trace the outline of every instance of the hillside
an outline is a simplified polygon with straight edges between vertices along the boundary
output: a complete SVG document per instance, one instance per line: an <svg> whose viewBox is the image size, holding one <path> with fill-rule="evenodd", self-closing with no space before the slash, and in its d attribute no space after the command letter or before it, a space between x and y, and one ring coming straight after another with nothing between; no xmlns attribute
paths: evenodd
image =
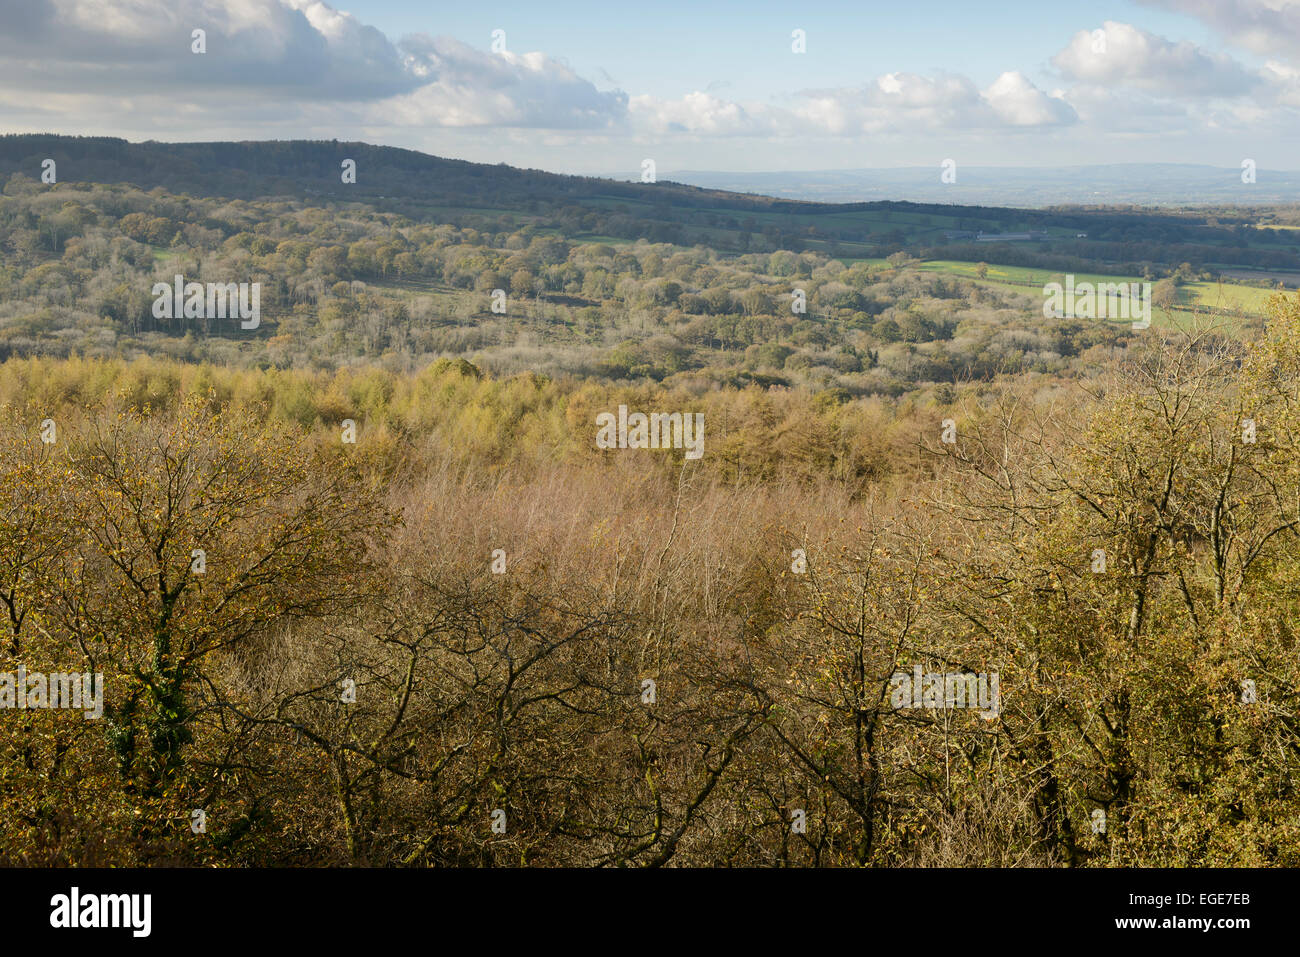
<svg viewBox="0 0 1300 957"><path fill-rule="evenodd" d="M334 141L135 143L115 138L28 134L0 136L0 182L16 175L38 179L45 158L56 160L59 182L126 184L194 196L249 199L280 197L321 202L361 202L420 221L463 222L482 216L552 225L574 239L595 236L705 245L736 252L819 249L839 257L871 257L906 250L918 256L1052 268L1115 266L1118 273L1141 271L1142 263L1300 270L1300 235L1263 226L1296 222L1295 209L1154 210L1129 208L1060 208L1033 210L1002 207L886 201L848 204L804 202L694 187L671 182L631 183L447 159L404 149ZM357 161L356 183L342 183L341 165L346 158ZM995 242L989 237L1024 233L1042 236L1034 241Z"/></svg>
<svg viewBox="0 0 1300 957"><path fill-rule="evenodd" d="M992 166L962 165L955 182L943 183L935 166L766 172L671 170L672 179L706 188L754 192L776 197L842 203L881 199L1027 207L1048 207L1066 204L1099 205L1135 204L1147 207L1169 207L1288 204L1294 208L1300 195L1300 174L1283 170L1258 170L1255 182L1243 184L1240 169L1193 163L1120 163L1116 164L1035 166Z"/></svg>

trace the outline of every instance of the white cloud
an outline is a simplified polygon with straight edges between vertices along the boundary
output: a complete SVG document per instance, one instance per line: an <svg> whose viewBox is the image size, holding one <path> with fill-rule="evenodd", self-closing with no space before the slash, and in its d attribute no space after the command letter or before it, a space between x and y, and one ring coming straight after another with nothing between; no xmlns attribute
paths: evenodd
<svg viewBox="0 0 1300 957"><path fill-rule="evenodd" d="M824 132L871 134L911 130L928 131L1069 125L1078 119L1073 109L1062 97L1050 96L1032 84L1023 74L1013 71L1002 74L988 89L981 91L968 78L950 74L931 77L899 72L884 74L862 88L809 91L803 94L805 102L797 111L804 121Z"/></svg>
<svg viewBox="0 0 1300 957"><path fill-rule="evenodd" d="M604 93L560 63L540 53L485 53L452 39L415 35L395 44L376 29L318 0L30 0L32 6L17 14L7 4L0 13L0 87L20 87L35 95L77 94L92 112L113 110L121 97L162 98L172 104L171 113L200 109L211 116L236 116L255 107L250 98L275 100L286 122L312 114L323 103L362 105L386 121L435 126L599 127L626 117L626 97L620 93ZM191 52L191 30L206 30L206 54Z"/></svg>
<svg viewBox="0 0 1300 957"><path fill-rule="evenodd" d="M1174 137L1195 134L1202 129L1209 111L1203 102L1180 102L1137 90L1076 83L1068 92L1070 102L1077 111L1082 126L1099 135L1114 134L1129 138L1159 139L1161 143L1172 143Z"/></svg>
<svg viewBox="0 0 1300 957"><path fill-rule="evenodd" d="M57 91L114 94L149 93L162 88L174 95L213 98L254 91L290 98L368 99L410 89L418 82L404 70L400 52L381 32L320 3L287 0L25 0L32 5L15 19L8 4L0 15L0 82L23 83L34 92ZM206 31L206 54L191 52L191 33L197 28Z"/></svg>
<svg viewBox="0 0 1300 957"><path fill-rule="evenodd" d="M1300 69L1275 61L1268 61L1262 73L1267 83L1274 100L1277 104L1293 108L1300 108Z"/></svg>
<svg viewBox="0 0 1300 957"><path fill-rule="evenodd" d="M1060 92L1050 95L1037 88L1021 72L1004 72L983 94L984 99L998 116L1009 125L1018 127L1064 125L1077 121L1077 113Z"/></svg>
<svg viewBox="0 0 1300 957"><path fill-rule="evenodd" d="M1300 58L1300 0L1140 0L1147 4L1187 14L1203 21L1230 42L1257 53L1279 55L1294 61Z"/></svg>
<svg viewBox="0 0 1300 957"><path fill-rule="evenodd" d="M675 100L642 95L631 98L629 105L634 127L658 134L675 132L720 136L773 136L806 135L855 137L882 133L1041 127L1074 123L1078 118L1064 98L1045 94L1020 73L1004 73L983 93L968 78L949 74L931 77L899 72L884 74L861 87L812 90L800 92L788 107L773 107L762 104L742 104L697 91Z"/></svg>
<svg viewBox="0 0 1300 957"><path fill-rule="evenodd" d="M1259 80L1231 57L1206 51L1188 42L1173 42L1128 24L1107 20L1098 31L1081 31L1075 34L1069 44L1052 58L1053 65L1071 80L1109 87L1126 86L1170 96L1238 96L1248 92Z"/></svg>
<svg viewBox="0 0 1300 957"><path fill-rule="evenodd" d="M563 129L595 129L623 121L627 112L627 96L620 92L602 92L565 65L540 53L485 53L452 38L406 37L401 44L408 68L424 82L416 89L379 105L377 118L397 123L424 124L458 127L491 125Z"/></svg>
<svg viewBox="0 0 1300 957"><path fill-rule="evenodd" d="M632 118L636 126L654 133L688 132L709 135L773 135L780 132L780 120L768 110L756 107L752 113L740 104L722 99L710 93L696 91L676 99L663 99L645 95L632 97L629 106Z"/></svg>

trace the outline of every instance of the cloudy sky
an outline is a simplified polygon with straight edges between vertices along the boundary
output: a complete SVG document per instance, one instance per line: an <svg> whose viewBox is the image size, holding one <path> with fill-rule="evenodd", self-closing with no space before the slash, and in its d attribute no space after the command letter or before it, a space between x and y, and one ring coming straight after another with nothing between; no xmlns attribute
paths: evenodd
<svg viewBox="0 0 1300 957"><path fill-rule="evenodd" d="M660 170L793 170L958 164L1020 166L1130 162L1201 162L1236 168L1248 156L1264 169L1300 169L1300 0L1043 0L767 3L748 2L432 2L424 0L238 0L0 0L0 132L53 132L167 140L334 138L408 147L445 156L567 172L639 174L642 158L653 158ZM206 31L206 54L192 53L195 29Z"/></svg>

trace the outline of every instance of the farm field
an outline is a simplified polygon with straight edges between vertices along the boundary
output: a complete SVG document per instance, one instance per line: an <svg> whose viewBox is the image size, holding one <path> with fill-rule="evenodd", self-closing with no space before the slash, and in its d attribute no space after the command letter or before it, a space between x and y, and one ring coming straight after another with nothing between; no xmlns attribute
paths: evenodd
<svg viewBox="0 0 1300 957"><path fill-rule="evenodd" d="M1168 322L1183 324L1199 316L1213 315L1254 319L1264 316L1269 301L1277 291L1239 283L1198 281L1183 284L1178 289L1177 305L1169 309L1153 308L1153 324L1160 315ZM1036 299L1046 283L1063 281L1063 272L1036 268L987 264L987 273L983 279L978 278L977 263L930 260L916 267L925 272L958 276L1006 290L1033 293ZM1141 283L1141 276L1082 272L1074 273L1075 283Z"/></svg>

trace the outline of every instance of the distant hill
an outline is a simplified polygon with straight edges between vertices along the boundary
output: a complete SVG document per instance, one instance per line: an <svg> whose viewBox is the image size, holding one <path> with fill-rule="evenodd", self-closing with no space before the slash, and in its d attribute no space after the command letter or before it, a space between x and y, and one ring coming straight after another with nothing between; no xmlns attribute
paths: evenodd
<svg viewBox="0 0 1300 957"><path fill-rule="evenodd" d="M275 196L328 197L344 200L408 200L444 207L522 210L600 200L652 203L656 206L804 216L889 211L918 214L962 215L987 225L1062 222L1059 213L1035 215L1024 210L974 205L966 180L983 176L978 169L960 170L961 189L935 190L931 201L918 204L889 194L858 203L833 202L830 197L786 198L758 194L804 176L839 177L847 183L858 173L680 174L703 180L737 178L734 185L683 184L669 178L652 184L597 177L568 175L443 158L407 149L354 142L298 140L178 143L40 134L0 135L0 184L16 173L38 179L44 158L56 160L59 182L130 183L146 190L159 187L195 195L246 198ZM922 177L919 170L856 171L888 178L903 192ZM341 164L346 158L357 161L356 183L343 184ZM878 185L873 191L888 194L888 185ZM937 172L927 169L924 176L937 180Z"/></svg>
<svg viewBox="0 0 1300 957"><path fill-rule="evenodd" d="M199 195L241 197L332 195L340 199L395 198L409 197L436 204L514 208L539 203L563 203L599 195L615 198L644 199L647 185L442 158L406 149L354 142L293 140L289 141L168 143L153 141L135 143L113 137L78 137L47 134L12 134L0 136L0 182L17 172L38 179L44 158L55 159L60 182L128 183L147 189L158 187ZM729 195L720 191L667 183L656 183L656 198L676 204L766 210L782 204L770 198ZM355 184L343 184L341 163L346 159L356 160L357 172Z"/></svg>
<svg viewBox="0 0 1300 957"><path fill-rule="evenodd" d="M1000 167L958 166L956 183L942 183L938 164L932 167L884 168L781 172L674 171L670 175L674 180L710 189L738 191L796 200L844 203L884 199L966 204L1041 207L1062 204L1111 205L1115 204L1168 205L1230 204L1234 205L1300 203L1300 172L1256 169L1254 184L1242 183L1242 169L1193 164L1127 164L1051 167Z"/></svg>
<svg viewBox="0 0 1300 957"><path fill-rule="evenodd" d="M1260 211L1226 201L1199 214L1172 209L972 205L988 169L959 168L957 185L939 184L937 168L924 171L935 201L919 203L895 198L915 186L921 171L863 171L895 183L871 187L883 196L870 202L838 203L730 192L703 181L711 176L736 188L775 190L781 177L840 176L847 185L855 174L734 174L693 174L702 184L692 186L667 179L651 184L555 173L442 158L407 149L339 141L289 141L178 143L40 134L0 135L0 186L16 175L38 183L45 158L57 162L58 184L123 184L195 196L238 199L294 198L310 203L359 202L412 219L490 229L528 225L580 240L638 240L707 246L726 252L813 250L844 259L884 257L899 250L929 258L982 261L1055 269L1115 267L1127 272L1143 270L1142 263L1202 263L1221 267L1300 270L1300 230L1256 229L1256 225L1300 226L1300 210ZM1045 202L1066 200L1043 185L1042 176L1060 184L1109 180L1204 182L1227 174L1209 167L1080 167L1052 171L998 170L1004 181L1014 173ZM342 163L356 162L356 182L342 182ZM1239 184L1227 193L1239 201L1255 187ZM1260 172L1261 183L1275 174Z"/></svg>

